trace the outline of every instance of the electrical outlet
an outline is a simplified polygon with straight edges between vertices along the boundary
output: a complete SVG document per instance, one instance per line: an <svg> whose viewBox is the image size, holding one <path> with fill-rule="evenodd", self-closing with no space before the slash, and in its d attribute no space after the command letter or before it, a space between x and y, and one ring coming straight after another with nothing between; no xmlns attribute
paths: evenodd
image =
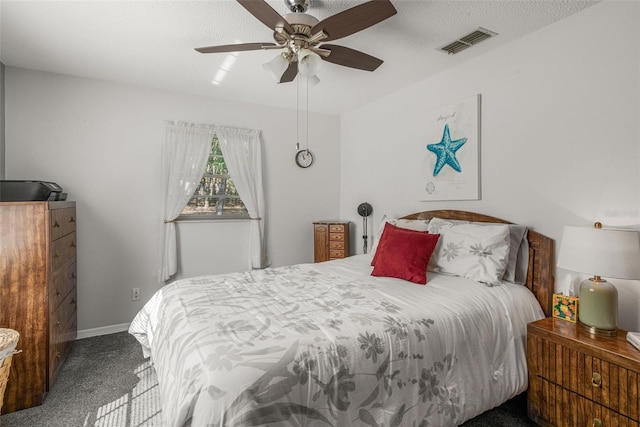
<svg viewBox="0 0 640 427"><path fill-rule="evenodd" d="M139 301L140 299L140 293L141 289L139 288L134 288L132 289L131 300L134 301Z"/></svg>

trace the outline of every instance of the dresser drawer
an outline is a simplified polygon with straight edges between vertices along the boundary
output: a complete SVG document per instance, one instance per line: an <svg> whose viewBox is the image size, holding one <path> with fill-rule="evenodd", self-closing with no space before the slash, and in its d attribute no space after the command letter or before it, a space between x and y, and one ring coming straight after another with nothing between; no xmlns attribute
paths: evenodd
<svg viewBox="0 0 640 427"><path fill-rule="evenodd" d="M344 250L330 250L330 251L329 255L330 259L343 258L345 258L345 254Z"/></svg>
<svg viewBox="0 0 640 427"><path fill-rule="evenodd" d="M67 324L56 329L56 336L51 338L49 350L49 382L53 383L58 374L63 362L70 351L77 334L77 312L74 311L68 321Z"/></svg>
<svg viewBox="0 0 640 427"><path fill-rule="evenodd" d="M343 238L345 237L343 233L330 233L329 236L329 240L332 241L342 241L346 240Z"/></svg>
<svg viewBox="0 0 640 427"><path fill-rule="evenodd" d="M345 245L344 241L330 241L329 244L329 248L332 249L337 249L344 250L345 246Z"/></svg>
<svg viewBox="0 0 640 427"><path fill-rule="evenodd" d="M69 322L69 319L75 314L77 306L76 288L73 288L66 296L56 310L51 313L50 318L50 333L52 337L56 337L56 339L51 341L55 344L62 341L67 331L66 328Z"/></svg>
<svg viewBox="0 0 640 427"><path fill-rule="evenodd" d="M63 209L51 210L51 218L50 227L51 241L56 240L61 237L76 231L76 227L75 208L67 208Z"/></svg>
<svg viewBox="0 0 640 427"><path fill-rule="evenodd" d="M50 382L54 379L61 363L64 359L71 345L77 334L77 307L76 288L74 287L66 296L56 310L50 314L49 331L50 340L49 343L49 368Z"/></svg>
<svg viewBox="0 0 640 427"><path fill-rule="evenodd" d="M345 229L345 225L343 224L331 224L329 227L329 231L332 233L344 233Z"/></svg>
<svg viewBox="0 0 640 427"><path fill-rule="evenodd" d="M52 271L55 271L76 256L76 233L74 232L52 242L51 245L51 251Z"/></svg>
<svg viewBox="0 0 640 427"><path fill-rule="evenodd" d="M49 300L50 312L53 312L60 304L67 295L77 284L77 267L75 258L72 258L63 266L53 272L51 284L49 291Z"/></svg>

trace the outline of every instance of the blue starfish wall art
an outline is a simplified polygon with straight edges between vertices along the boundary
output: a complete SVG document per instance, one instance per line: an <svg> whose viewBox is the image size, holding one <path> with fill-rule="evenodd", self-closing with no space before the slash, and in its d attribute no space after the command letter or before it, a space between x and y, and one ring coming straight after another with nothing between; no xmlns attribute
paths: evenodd
<svg viewBox="0 0 640 427"><path fill-rule="evenodd" d="M449 165L453 169L458 172L462 172L462 168L456 156L456 152L468 141L466 137L455 140L451 139L450 134L449 125L445 124L442 138L440 142L436 144L429 144L426 146L427 150L433 152L437 157L433 172L433 176L436 177L441 171L445 165Z"/></svg>

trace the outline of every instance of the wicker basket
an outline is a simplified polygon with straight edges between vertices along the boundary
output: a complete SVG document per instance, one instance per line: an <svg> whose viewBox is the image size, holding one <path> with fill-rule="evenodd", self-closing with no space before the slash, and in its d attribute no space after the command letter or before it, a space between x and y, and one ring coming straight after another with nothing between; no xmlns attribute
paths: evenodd
<svg viewBox="0 0 640 427"><path fill-rule="evenodd" d="M0 328L0 411L2 408L4 399L4 395L8 379L13 355L18 352L15 349L19 339L19 334L17 331L10 329L6 329Z"/></svg>

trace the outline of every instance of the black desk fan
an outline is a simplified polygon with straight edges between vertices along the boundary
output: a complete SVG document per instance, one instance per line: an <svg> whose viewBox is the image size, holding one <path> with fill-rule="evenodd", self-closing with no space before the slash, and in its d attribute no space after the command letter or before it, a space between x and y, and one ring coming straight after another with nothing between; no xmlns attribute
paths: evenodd
<svg viewBox="0 0 640 427"><path fill-rule="evenodd" d="M359 215L363 217L363 242L364 240L363 248L365 255L367 252L367 244L368 234L367 236L368 228L368 218L372 213L372 207L369 203L365 202L359 205L357 209Z"/></svg>

